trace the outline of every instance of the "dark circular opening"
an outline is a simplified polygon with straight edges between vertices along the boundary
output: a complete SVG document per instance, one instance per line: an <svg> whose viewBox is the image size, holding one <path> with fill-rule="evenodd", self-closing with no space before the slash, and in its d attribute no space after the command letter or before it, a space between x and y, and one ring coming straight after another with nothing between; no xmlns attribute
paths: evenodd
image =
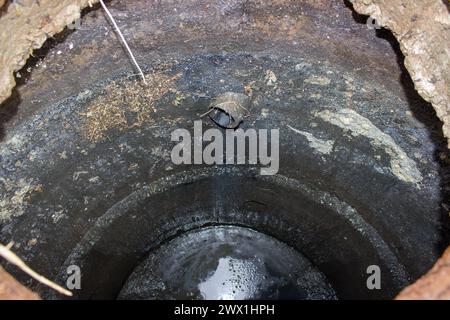
<svg viewBox="0 0 450 320"><path fill-rule="evenodd" d="M298 181L278 177L260 178L255 174L231 170L219 171L207 170L202 172L196 171L173 176L168 182L165 178L149 188L135 192L107 211L77 246L61 268L61 278L66 277L67 266L82 265L84 287L79 293L81 298L115 298L133 271L149 254L158 256L158 251L169 243L185 242L191 231L211 226L230 225L252 228L292 246L297 254L312 262L312 267L322 272L339 298L372 297L376 295L386 296L392 294L408 281L406 270L382 237L349 206L329 194L312 190ZM369 265L379 265L385 272L383 279L384 291L369 291L366 285L366 270ZM183 265L179 260L172 266L178 270L189 270L193 265ZM255 253L255 258L260 258L265 266L264 256ZM171 276L174 281L184 274L178 273ZM168 264L173 257L168 255L164 261ZM203 274L202 282L212 274ZM206 249L212 244L203 243ZM276 254L267 250L266 255ZM247 230L239 227L238 231ZM289 277L282 280L289 281Z"/></svg>
<svg viewBox="0 0 450 320"><path fill-rule="evenodd" d="M119 299L211 299L215 300L274 299L335 299L335 293L321 272L316 270L306 257L276 239L250 229L232 226L212 226L194 230L173 239L154 250L140 263L127 280L119 295Z"/></svg>

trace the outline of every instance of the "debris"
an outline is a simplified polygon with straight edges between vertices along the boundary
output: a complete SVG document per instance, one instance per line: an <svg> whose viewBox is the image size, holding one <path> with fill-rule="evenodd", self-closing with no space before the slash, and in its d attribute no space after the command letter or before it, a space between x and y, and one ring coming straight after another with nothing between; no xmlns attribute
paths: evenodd
<svg viewBox="0 0 450 320"><path fill-rule="evenodd" d="M29 267L15 254L10 250L13 246L13 242L12 242L6 246L0 245L0 256L23 271L36 280L45 285L64 295L68 296L72 296L72 292L68 290L63 288L55 283L40 275L34 271Z"/></svg>
<svg viewBox="0 0 450 320"><path fill-rule="evenodd" d="M233 129L237 128L244 118L250 114L247 108L249 104L249 97L243 94L230 92L226 92L216 98L210 106L208 111L200 117L208 115L216 124L224 128Z"/></svg>
<svg viewBox="0 0 450 320"><path fill-rule="evenodd" d="M85 118L84 129L84 133L88 139L94 142L101 141L108 138L108 132L112 129L117 129L121 131L141 126L144 123L149 123L153 121L152 114L156 112L154 103L160 99L167 93L174 90L174 83L180 76L169 76L161 72L156 72L151 74L146 75L148 85L143 86L135 81L123 80L117 80L112 82L104 88L104 93L93 99L85 112L79 114Z"/></svg>
<svg viewBox="0 0 450 320"><path fill-rule="evenodd" d="M8 179L0 179L0 185L2 185L5 191L0 197L0 221L7 221L14 217L22 215L27 204L27 200L30 195L35 192L42 192L42 186L34 184L32 181L26 181L25 179L21 179L17 181L13 181Z"/></svg>
<svg viewBox="0 0 450 320"><path fill-rule="evenodd" d="M31 247L37 244L37 240L36 238L32 238L34 239L30 239L27 243L27 246Z"/></svg>
<svg viewBox="0 0 450 320"><path fill-rule="evenodd" d="M64 151L58 154L60 158L65 160L68 159L67 153L68 152Z"/></svg>
<svg viewBox="0 0 450 320"><path fill-rule="evenodd" d="M251 84L244 86L244 92L248 95L250 96L254 93L253 92L252 84Z"/></svg>
<svg viewBox="0 0 450 320"><path fill-rule="evenodd" d="M95 176L95 177L90 178L88 181L93 184L97 184L100 183L101 180L99 176Z"/></svg>
<svg viewBox="0 0 450 320"><path fill-rule="evenodd" d="M86 171L76 171L78 172L74 172L73 175L73 181L77 181L83 173L84 176L84 174L88 174L88 172Z"/></svg>
<svg viewBox="0 0 450 320"><path fill-rule="evenodd" d="M173 102L173 105L177 107L181 105L183 101L186 97L182 94L181 93L177 93Z"/></svg>
<svg viewBox="0 0 450 320"><path fill-rule="evenodd" d="M266 84L269 86L275 86L276 82L277 82L277 78L275 74L272 70L267 70L266 73L266 78L265 76Z"/></svg>
<svg viewBox="0 0 450 320"><path fill-rule="evenodd" d="M321 76L311 76L311 77L304 80L304 82L311 84L319 85L324 86L329 85L331 82L332 81L328 78Z"/></svg>

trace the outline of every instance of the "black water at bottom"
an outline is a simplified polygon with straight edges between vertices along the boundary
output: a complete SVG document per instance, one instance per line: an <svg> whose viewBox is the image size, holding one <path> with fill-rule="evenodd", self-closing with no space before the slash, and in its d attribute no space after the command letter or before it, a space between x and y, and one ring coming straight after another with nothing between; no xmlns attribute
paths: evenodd
<svg viewBox="0 0 450 320"><path fill-rule="evenodd" d="M247 228L235 226L213 226L190 231L173 239L154 250L136 267L127 280L118 297L120 299L208 299L231 300L254 299L336 299L336 294L324 275L312 265L306 257L292 248L272 237Z"/></svg>

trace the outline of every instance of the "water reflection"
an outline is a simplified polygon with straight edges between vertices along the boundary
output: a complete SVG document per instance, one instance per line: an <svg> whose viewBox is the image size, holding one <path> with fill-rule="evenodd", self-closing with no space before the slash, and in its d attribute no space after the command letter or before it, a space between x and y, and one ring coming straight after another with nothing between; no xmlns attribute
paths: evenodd
<svg viewBox="0 0 450 320"><path fill-rule="evenodd" d="M150 254L131 274L118 298L123 299L218 299L222 300L251 299L335 299L335 294L324 275L317 270L305 256L279 241L269 236L246 228L233 226L215 226L188 232L161 246Z"/></svg>

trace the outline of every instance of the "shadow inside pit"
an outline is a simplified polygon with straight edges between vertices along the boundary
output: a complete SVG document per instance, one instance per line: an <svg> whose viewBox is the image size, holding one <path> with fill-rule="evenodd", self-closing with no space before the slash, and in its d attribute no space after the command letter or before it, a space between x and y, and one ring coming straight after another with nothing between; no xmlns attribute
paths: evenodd
<svg viewBox="0 0 450 320"><path fill-rule="evenodd" d="M433 106L422 98L416 90L414 84L410 75L404 64L404 56L401 50L399 43L391 31L384 28L375 30L375 36L388 42L396 56L398 64L401 70L400 81L402 88L410 109L414 117L426 127L429 135L434 143L435 150L434 153L434 159L439 165L439 172L441 192L441 220L438 228L440 228L441 240L438 246L438 251L442 253L450 245L450 155L450 151L447 144L447 139L444 135L442 129L443 124L437 116ZM352 3L348 0L344 0L345 5L352 11L352 16L355 21L360 24L366 24L368 16L357 13L354 9ZM449 4L447 0L443 0L449 9Z"/></svg>
<svg viewBox="0 0 450 320"><path fill-rule="evenodd" d="M28 59L25 65L18 71L14 72L16 84L12 92L11 96L1 103L0 104L0 143L6 138L6 127L8 122L15 120L17 120L17 118L22 100L20 96L20 88L27 83L33 75L33 71L40 61L44 60L55 47L59 44L64 43L69 35L76 31L76 28L70 28L66 27L63 31L47 39L41 48L34 50L32 54ZM100 4L96 3L90 7L89 6L81 11L81 18L87 14L100 8ZM7 7L6 3L2 10ZM20 73L20 77L16 76Z"/></svg>
<svg viewBox="0 0 450 320"><path fill-rule="evenodd" d="M445 4L443 5L446 5L448 11L450 14L450 2L447 0L443 0L441 1Z"/></svg>
<svg viewBox="0 0 450 320"><path fill-rule="evenodd" d="M0 105L0 143L4 138L6 134L5 124L9 121L17 114L18 108L21 102L21 99L19 94L17 90L17 88L14 88L12 93L10 97L1 104Z"/></svg>
<svg viewBox="0 0 450 320"><path fill-rule="evenodd" d="M19 71L14 72L16 85L13 89L11 96L1 103L0 104L0 142L4 141L6 134L6 127L7 123L14 120L18 116L19 110L22 100L20 94L20 89L31 79L34 70L40 60L44 59L57 44L64 42L68 35L74 31L66 28L61 34L47 40L44 44L42 48L35 50L26 63Z"/></svg>
<svg viewBox="0 0 450 320"><path fill-rule="evenodd" d="M441 253L449 246L450 240L450 221L449 217L450 203L445 203L450 197L450 150L448 149L447 140L442 131L443 124L437 116L432 104L425 101L416 90L412 79L404 64L404 56L400 48L400 45L392 33L392 32L386 29L377 29L376 36L385 40L390 44L397 57L397 61L401 70L400 80L404 93L413 116L420 122L425 125L435 146L434 159L439 165L439 172L441 192L441 218L440 231L442 238L438 249Z"/></svg>

